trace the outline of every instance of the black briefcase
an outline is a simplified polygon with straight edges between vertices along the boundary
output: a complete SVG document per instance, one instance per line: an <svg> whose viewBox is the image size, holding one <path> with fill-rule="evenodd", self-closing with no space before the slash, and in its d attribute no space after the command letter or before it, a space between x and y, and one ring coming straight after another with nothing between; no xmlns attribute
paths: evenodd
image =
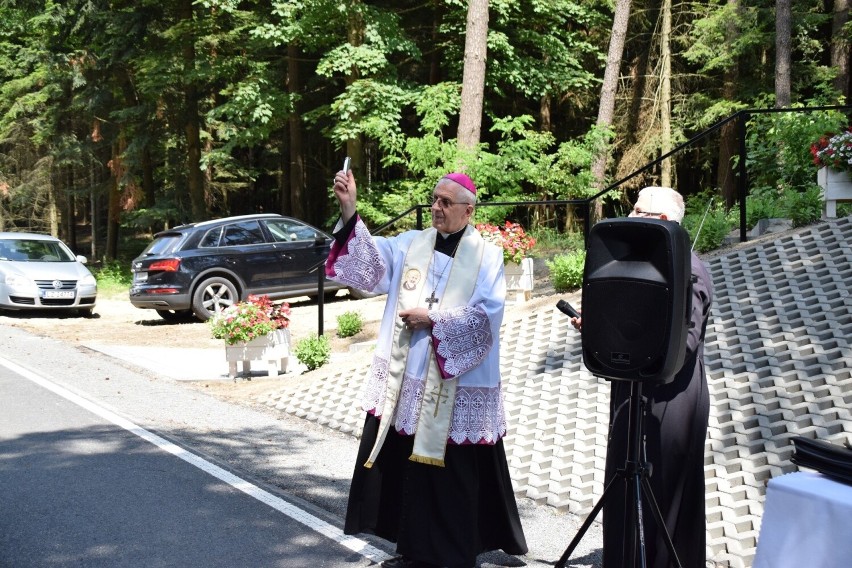
<svg viewBox="0 0 852 568"><path fill-rule="evenodd" d="M839 481L852 485L852 448L824 441L797 436L793 438L794 450L791 461L799 466L816 470Z"/></svg>

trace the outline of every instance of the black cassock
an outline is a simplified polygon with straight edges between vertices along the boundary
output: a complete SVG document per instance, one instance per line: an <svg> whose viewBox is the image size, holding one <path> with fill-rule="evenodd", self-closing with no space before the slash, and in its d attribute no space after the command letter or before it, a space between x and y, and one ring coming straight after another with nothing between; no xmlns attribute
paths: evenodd
<svg viewBox="0 0 852 568"><path fill-rule="evenodd" d="M457 568L474 568L478 553L501 549L509 554L522 555L528 551L521 525L510 478L502 440L493 445L447 445L444 468L408 460L412 452L413 436L403 436L391 428L375 463L368 469L361 465L367 460L378 430L379 419L369 413L366 419L354 474L351 485L344 530L345 534L369 533L397 543L397 552L412 559L442 567Z"/></svg>
<svg viewBox="0 0 852 568"><path fill-rule="evenodd" d="M522 555L528 551L515 500L502 439L492 445L481 444L447 445L444 468L410 461L414 436L401 435L391 428L373 466L369 468L363 467L377 438L380 419L367 413L350 489L344 528L344 534L374 534L397 544L397 552L413 560L448 568L473 568L478 553L501 549L509 554ZM463 230L445 239L438 237L435 249L452 257Z"/></svg>
<svg viewBox="0 0 852 568"><path fill-rule="evenodd" d="M649 481L683 568L705 568L706 534L704 469L704 447L708 424L710 401L703 360L705 332L712 302L713 288L711 277L698 257L692 253L691 268L693 276L691 326L688 332L685 363L669 384L643 385L643 395L648 398L648 412L644 424L647 460L653 466ZM626 532L635 500L617 479L603 509L604 568L628 568L631 540ZM605 483L609 483L618 468L623 467L626 459L628 435L630 382L613 380L611 384L610 432L607 453ZM648 568L666 568L674 565L649 506L643 498L643 525L645 532L647 563Z"/></svg>

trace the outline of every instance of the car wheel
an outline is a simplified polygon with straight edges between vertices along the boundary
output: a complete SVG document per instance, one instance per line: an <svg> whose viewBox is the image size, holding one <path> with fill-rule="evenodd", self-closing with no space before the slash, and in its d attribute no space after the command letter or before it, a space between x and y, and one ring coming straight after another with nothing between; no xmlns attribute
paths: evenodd
<svg viewBox="0 0 852 568"><path fill-rule="evenodd" d="M89 318L93 317L93 308L81 308L76 310L76 315L80 317Z"/></svg>
<svg viewBox="0 0 852 568"><path fill-rule="evenodd" d="M191 310L156 310L157 314L163 319L167 321L183 321L195 316Z"/></svg>
<svg viewBox="0 0 852 568"><path fill-rule="evenodd" d="M238 296L236 288L232 282L225 278L221 277L212 277L201 282L196 289L193 295L192 306L192 310L196 317L202 321L206 321L230 306L238 302Z"/></svg>

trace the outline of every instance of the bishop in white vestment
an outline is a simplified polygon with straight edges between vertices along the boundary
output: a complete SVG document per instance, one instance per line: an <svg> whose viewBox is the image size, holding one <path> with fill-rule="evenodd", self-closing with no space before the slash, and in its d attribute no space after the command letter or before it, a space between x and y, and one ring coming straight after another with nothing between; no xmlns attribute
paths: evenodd
<svg viewBox="0 0 852 568"><path fill-rule="evenodd" d="M478 553L499 548L510 554L524 554L527 549L510 480L502 440L506 430L499 365L499 335L505 300L502 249L485 241L469 223L475 204L475 186L466 174L449 174L438 181L433 193L433 227L423 231L409 231L392 238L373 237L356 213L356 184L351 171L336 174L334 190L342 208L326 270L329 278L366 291L388 294L388 299L362 402L366 420L350 492L345 528L346 534L372 533L397 543L398 557L382 564L389 567L408 568L437 566L472 568Z"/></svg>

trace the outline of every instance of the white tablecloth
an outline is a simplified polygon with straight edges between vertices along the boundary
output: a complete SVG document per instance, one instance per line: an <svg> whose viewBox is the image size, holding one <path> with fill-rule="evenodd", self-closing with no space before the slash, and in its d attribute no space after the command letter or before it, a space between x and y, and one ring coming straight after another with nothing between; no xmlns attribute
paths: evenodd
<svg viewBox="0 0 852 568"><path fill-rule="evenodd" d="M835 481L819 473L797 472L772 479L768 484L765 505L753 568L802 568L806 567L823 568L852 568L852 486Z"/></svg>

